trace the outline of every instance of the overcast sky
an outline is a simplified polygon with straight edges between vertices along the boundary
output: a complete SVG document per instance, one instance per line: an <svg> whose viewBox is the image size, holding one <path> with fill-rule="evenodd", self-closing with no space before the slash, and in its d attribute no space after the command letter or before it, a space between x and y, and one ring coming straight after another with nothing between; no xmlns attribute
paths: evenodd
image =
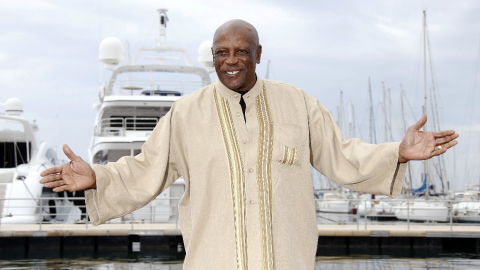
<svg viewBox="0 0 480 270"><path fill-rule="evenodd" d="M35 119L40 128L39 138L59 148L67 142L75 152L87 160L96 112L92 110L92 104L97 103L100 83L100 65L98 61L98 46L102 39L111 36L119 38L122 42L129 41L131 54L141 45L154 45L158 34L158 8L168 8L169 21L167 35L167 44L186 47L193 61L197 65L197 50L201 42L211 39L216 28L227 20L237 18L249 21L257 28L263 48L262 62L257 68L258 76L265 77L267 60L271 60L270 79L283 81L296 85L322 102L337 119L341 91L343 91L345 108L349 100L355 105L356 135L368 141L368 78L371 78L375 115L379 117L379 102L383 101L382 82L390 89L396 117L401 125L400 85L402 85L416 118L420 118L423 102L422 11L426 8L441 127L445 129L454 129L461 135L456 153L449 151L446 156L449 179L454 182L454 160L456 160L456 189L464 189L464 185L480 182L480 118L479 87L477 67L480 49L480 2L476 1L283 1L215 1L211 0L195 1L153 1L85 0L79 1L1 0L0 8L0 104L13 96L24 101L24 116L31 120ZM395 140L401 140L396 124L392 122ZM408 125L414 124L414 117L408 108ZM103 80L108 79L110 72L104 71ZM380 141L381 132L376 131Z"/></svg>

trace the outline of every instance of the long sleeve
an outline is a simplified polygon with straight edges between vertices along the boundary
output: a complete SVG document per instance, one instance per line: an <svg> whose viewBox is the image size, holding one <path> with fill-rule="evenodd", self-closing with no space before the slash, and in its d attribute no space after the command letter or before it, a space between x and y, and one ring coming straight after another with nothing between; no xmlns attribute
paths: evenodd
<svg viewBox="0 0 480 270"><path fill-rule="evenodd" d="M305 100L307 107L309 120L311 159L311 164L320 172L333 182L350 189L367 193L387 195L393 197L399 196L403 185L406 168L406 164L398 163L399 143L385 143L377 145L369 144L355 138L347 141L343 138L340 130L337 126L330 113L315 99L305 94Z"/></svg>
<svg viewBox="0 0 480 270"><path fill-rule="evenodd" d="M123 157L116 162L110 162L104 166L100 165L92 165L96 175L96 189L86 190L85 196L87 209L93 225L99 225L111 219L125 215L144 206L154 199L164 190L168 187L180 176L177 170L178 166L175 157L176 148L178 147L178 138L174 134L172 126L172 121L173 107L159 122L148 139L142 147L141 153L134 157L130 156Z"/></svg>

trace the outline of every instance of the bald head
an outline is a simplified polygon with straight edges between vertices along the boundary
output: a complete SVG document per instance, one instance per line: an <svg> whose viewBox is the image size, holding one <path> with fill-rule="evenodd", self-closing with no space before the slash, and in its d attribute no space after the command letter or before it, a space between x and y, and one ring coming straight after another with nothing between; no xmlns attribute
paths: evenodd
<svg viewBox="0 0 480 270"><path fill-rule="evenodd" d="M256 74L255 76L256 64L260 63L262 47L259 43L259 39L258 34L254 26L247 22L242 20L231 20L220 26L215 32L213 42L212 51L215 69L219 79L227 88L237 91L248 91L255 85L256 81Z"/></svg>
<svg viewBox="0 0 480 270"><path fill-rule="evenodd" d="M245 21L239 19L235 19L226 22L216 29L213 40L213 47L215 48L216 43L222 36L229 35L235 35L235 36L239 35L246 36L251 43L255 48L259 46L259 40L258 33L255 27L251 24Z"/></svg>

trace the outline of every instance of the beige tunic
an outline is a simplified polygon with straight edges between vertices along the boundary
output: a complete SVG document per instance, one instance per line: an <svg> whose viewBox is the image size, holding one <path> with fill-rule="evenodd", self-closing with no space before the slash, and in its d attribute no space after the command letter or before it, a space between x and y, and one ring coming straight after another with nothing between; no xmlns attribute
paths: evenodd
<svg viewBox="0 0 480 270"><path fill-rule="evenodd" d="M356 139L344 140L330 113L315 99L296 87L285 83L258 78L256 84L244 97L246 104L246 124L239 103L240 95L228 89L218 81L178 100L161 120L142 148L142 153L134 157L124 157L115 163L110 163L105 166L93 165L97 179L97 189L86 191L87 208L93 224L97 225L114 218L125 215L147 204L182 175L186 183L186 191L179 205L180 223L187 255L184 262L184 269L213 269L232 270L236 269L269 270L313 269L318 236L310 168L310 163L332 181L349 189L371 193L398 196L402 188L406 164L397 166L399 143L371 145Z"/></svg>

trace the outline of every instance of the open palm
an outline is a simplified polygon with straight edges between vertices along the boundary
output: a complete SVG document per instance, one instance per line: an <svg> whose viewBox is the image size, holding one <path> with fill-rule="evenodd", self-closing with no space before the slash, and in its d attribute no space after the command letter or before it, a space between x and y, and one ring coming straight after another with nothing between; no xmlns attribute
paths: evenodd
<svg viewBox="0 0 480 270"><path fill-rule="evenodd" d="M87 163L80 157L74 154L72 150L65 144L62 149L66 155L71 161L62 165L50 168L42 172L40 176L45 177L40 180L40 183L45 184L49 188L53 188L53 192L70 191L70 192L92 188L96 188L96 184L95 173L88 163Z"/></svg>
<svg viewBox="0 0 480 270"><path fill-rule="evenodd" d="M424 132L419 130L425 125L427 119L426 115L423 115L418 122L409 128L403 140L400 145L399 152L399 162L403 163L412 160L425 160L444 153L451 147L458 143L454 140L460 136L452 130L450 130L435 132Z"/></svg>

